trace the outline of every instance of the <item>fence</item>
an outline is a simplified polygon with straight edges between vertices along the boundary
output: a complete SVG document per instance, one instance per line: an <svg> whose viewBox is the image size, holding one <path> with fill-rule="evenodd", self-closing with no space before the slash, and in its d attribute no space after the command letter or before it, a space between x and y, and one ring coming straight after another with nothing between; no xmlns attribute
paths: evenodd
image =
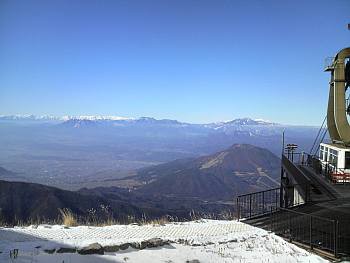
<svg viewBox="0 0 350 263"><path fill-rule="evenodd" d="M288 238L291 242L294 241L308 245L311 249L318 248L324 251L331 253L336 257L338 252L338 221L311 215L284 208L278 208L278 210L270 213L270 228L272 232L285 238Z"/></svg>
<svg viewBox="0 0 350 263"><path fill-rule="evenodd" d="M307 162L303 165L307 165L312 168L316 174L324 176L327 179L332 183L335 184L346 184L350 183L350 174L349 174L347 169L334 167L331 163L323 161L323 163L318 159L320 158L310 155L308 155Z"/></svg>
<svg viewBox="0 0 350 263"><path fill-rule="evenodd" d="M320 217L296 211L289 208L284 208L280 207L280 188L276 188L268 190L242 195L237 197L237 216L238 220L242 219L247 220L263 216L267 218L266 222L270 225L264 227L269 229L276 234L288 239L292 242L294 241L308 245L311 249L316 248L331 253L336 257L338 252L338 244L339 238L338 221Z"/></svg>
<svg viewBox="0 0 350 263"><path fill-rule="evenodd" d="M246 218L251 218L256 216L260 216L265 214L270 213L271 209L276 210L280 205L280 188L274 188L268 190L257 192L247 194L238 196L236 201L237 215L237 219Z"/></svg>

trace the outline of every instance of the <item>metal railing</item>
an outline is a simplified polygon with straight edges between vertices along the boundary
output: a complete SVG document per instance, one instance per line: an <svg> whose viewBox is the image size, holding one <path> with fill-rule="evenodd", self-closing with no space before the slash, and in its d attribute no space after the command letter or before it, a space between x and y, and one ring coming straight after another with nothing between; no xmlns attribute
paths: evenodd
<svg viewBox="0 0 350 263"><path fill-rule="evenodd" d="M281 196L281 189L283 190L282 193L286 193L289 197L291 196L290 192L299 191L297 192L305 191L309 192L308 186L302 185L297 185L299 184L285 186L282 181L280 188L275 188L257 192L255 192L237 196L236 201L236 208L237 216L238 220L243 219L249 219L265 215L271 213L271 211L276 211L279 207L289 208L299 206L305 204L306 202L304 198L300 198L298 194L296 197L293 193L293 198L289 198L285 199L285 197Z"/></svg>
<svg viewBox="0 0 350 263"><path fill-rule="evenodd" d="M271 211L270 216L270 230L276 234L285 238L289 239L290 243L294 241L307 245L310 249L317 248L331 253L337 258L338 250L339 233L338 228L338 221L320 217L284 208L278 208L277 211Z"/></svg>
<svg viewBox="0 0 350 263"><path fill-rule="evenodd" d="M293 206L286 208L280 207L280 188L275 188L269 190L246 194L237 197L237 220L248 220L262 217L266 223L265 228L282 237L289 239L290 242L298 242L307 246L311 249L316 248L332 254L337 257L339 249L344 252L350 250L342 244L345 242L341 241L346 237L339 236L339 225L338 220L334 220L313 215L293 210L297 206Z"/></svg>
<svg viewBox="0 0 350 263"><path fill-rule="evenodd" d="M336 257L341 254L346 255L350 255L350 237L344 229L348 227L348 223L346 222L335 220L301 212L295 210L296 207L311 202L311 190L314 191L314 187L315 182L311 183L310 179L304 174L305 166L311 167L318 174L322 174L330 177L330 173L325 173L318 158L306 153L289 153L289 155L282 155L282 166L281 187L253 193L238 196L236 202L236 210L238 220L242 219L249 223L258 225L265 229L270 230L278 235L288 239L292 242L298 242L313 249L318 249L332 254ZM286 173L293 174L293 182L283 175ZM348 180L346 177L342 180ZM308 206L303 206L307 209ZM298 201L300 196L300 202Z"/></svg>
<svg viewBox="0 0 350 263"><path fill-rule="evenodd" d="M305 201L298 204L294 201L287 204L283 202L280 188L273 189L242 195L237 197L236 204L237 219L253 224L257 223L261 227L267 230L270 230L278 235L288 239L292 242L298 242L310 247L310 249L316 248L332 254L336 257L340 254L346 255L350 255L350 237L347 233L348 222L335 220L301 212L293 210L297 208L308 209ZM283 192L290 190L282 186ZM294 185L293 188L299 187L298 185Z"/></svg>
<svg viewBox="0 0 350 263"><path fill-rule="evenodd" d="M331 163L325 162L321 163L320 159L317 156L306 153L293 152L282 156L282 162L286 163L284 158L288 160L297 166L307 166L313 169L316 174L324 176L327 179L332 183L337 184L346 184L350 183L350 175L347 170L348 169L335 167ZM298 174L295 168L292 168L294 173L292 174ZM300 176L296 177L300 179ZM301 182L304 184L306 182Z"/></svg>
<svg viewBox="0 0 350 263"><path fill-rule="evenodd" d="M237 218L239 219L246 218L250 218L270 213L271 209L276 210L280 205L280 188L274 188L267 190L258 192L250 193L238 196L236 200L236 204Z"/></svg>
<svg viewBox="0 0 350 263"><path fill-rule="evenodd" d="M344 172L345 169L338 168L337 167L336 172L330 173L329 176L330 180L335 184L346 184L350 183L350 174Z"/></svg>
<svg viewBox="0 0 350 263"><path fill-rule="evenodd" d="M309 154L307 160L306 164L300 164L302 165L306 165L312 168L316 174L322 175L332 183L337 184L346 184L350 183L350 174L348 173L348 169L335 167L331 163L323 161L322 164L318 157L310 155Z"/></svg>

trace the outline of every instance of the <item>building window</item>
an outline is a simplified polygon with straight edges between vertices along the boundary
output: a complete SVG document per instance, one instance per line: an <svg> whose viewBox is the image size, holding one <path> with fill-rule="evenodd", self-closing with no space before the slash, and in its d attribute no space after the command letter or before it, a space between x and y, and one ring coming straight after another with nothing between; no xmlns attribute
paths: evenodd
<svg viewBox="0 0 350 263"><path fill-rule="evenodd" d="M324 161L324 150L322 145L321 147L319 156L320 160Z"/></svg>
<svg viewBox="0 0 350 263"><path fill-rule="evenodd" d="M350 169L350 152L345 152L345 169Z"/></svg>
<svg viewBox="0 0 350 263"><path fill-rule="evenodd" d="M338 151L331 149L329 151L329 162L331 166L332 164L333 168L339 168L337 167L338 165L337 166L338 160Z"/></svg>

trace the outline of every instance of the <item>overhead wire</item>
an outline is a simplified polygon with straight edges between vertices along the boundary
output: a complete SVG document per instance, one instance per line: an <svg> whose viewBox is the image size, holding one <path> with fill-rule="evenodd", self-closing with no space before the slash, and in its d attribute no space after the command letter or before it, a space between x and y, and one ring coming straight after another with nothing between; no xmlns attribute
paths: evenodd
<svg viewBox="0 0 350 263"><path fill-rule="evenodd" d="M323 142L325 137L327 133L327 129L325 126L324 131L322 137L318 144L317 148L316 148L314 153L313 156L316 156L318 152L320 147L320 143L322 143Z"/></svg>
<svg viewBox="0 0 350 263"><path fill-rule="evenodd" d="M327 115L326 115L319 130L318 131L317 135L313 143L312 147L310 151L310 154L314 153L313 152L314 147L317 145L318 138L320 135L322 131L324 125L327 118Z"/></svg>

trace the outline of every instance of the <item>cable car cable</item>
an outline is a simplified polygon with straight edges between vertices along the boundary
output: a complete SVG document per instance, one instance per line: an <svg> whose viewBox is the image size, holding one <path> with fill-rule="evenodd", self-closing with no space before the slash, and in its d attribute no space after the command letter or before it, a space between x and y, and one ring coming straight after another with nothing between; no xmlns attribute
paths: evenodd
<svg viewBox="0 0 350 263"><path fill-rule="evenodd" d="M317 143L318 137L319 137L324 125L327 118L327 115L326 115L320 128L315 139L311 149L310 152L311 155L315 146L316 146L316 141Z"/></svg>
<svg viewBox="0 0 350 263"><path fill-rule="evenodd" d="M326 126L321 140L319 141L321 142L317 145L319 146L317 147L314 154L312 155L315 156L316 156L316 155L319 150L320 146L321 145L319 144L323 142L325 137L327 133L327 131Z"/></svg>

